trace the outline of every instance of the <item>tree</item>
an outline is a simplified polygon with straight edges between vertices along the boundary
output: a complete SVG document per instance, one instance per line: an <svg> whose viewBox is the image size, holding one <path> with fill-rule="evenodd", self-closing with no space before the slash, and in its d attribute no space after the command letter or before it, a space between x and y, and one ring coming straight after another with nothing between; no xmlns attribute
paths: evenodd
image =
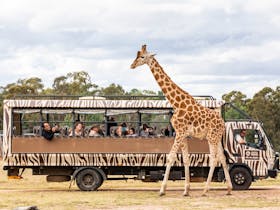
<svg viewBox="0 0 280 210"><path fill-rule="evenodd" d="M139 96L143 95L142 91L138 89L134 88L135 89L131 89L128 94L131 96Z"/></svg>
<svg viewBox="0 0 280 210"><path fill-rule="evenodd" d="M42 81L40 78L34 77L30 77L32 78L24 79L19 79L16 83L12 83L7 85L4 87L2 87L3 91L3 98L6 99L11 98L17 95L36 95L40 94L43 90L44 84L43 86Z"/></svg>
<svg viewBox="0 0 280 210"><path fill-rule="evenodd" d="M65 76L61 76L56 78L55 78L52 86L53 88L53 92L57 94L67 95L69 92L68 88L69 84L67 84L67 77Z"/></svg>
<svg viewBox="0 0 280 210"><path fill-rule="evenodd" d="M54 79L53 86L52 84L54 94L63 95L77 95L81 96L90 95L94 94L97 90L98 85L92 84L90 76L87 72L83 71L78 71L80 72L73 72L69 73L65 76L61 76Z"/></svg>
<svg viewBox="0 0 280 210"><path fill-rule="evenodd" d="M40 78L34 77L30 77L32 78L23 79L19 79L17 82L9 84L4 87L1 87L1 96L0 108L1 110L0 115L1 121L0 119L0 123L2 127L3 111L2 113L3 107L3 99L8 99L21 95L38 95L42 93L44 85L43 86L42 81Z"/></svg>
<svg viewBox="0 0 280 210"><path fill-rule="evenodd" d="M260 120L263 124L266 131L268 135L271 139L273 144L276 148L276 150L280 150L280 87L277 87L275 91L272 88L266 87L254 95L253 99L250 102L248 106L249 113L253 116L253 118Z"/></svg>
<svg viewBox="0 0 280 210"><path fill-rule="evenodd" d="M127 95L127 94L123 88L122 86L114 84L113 82L112 85L111 83L108 87L104 88L101 88L100 95L109 96L120 96Z"/></svg>
<svg viewBox="0 0 280 210"><path fill-rule="evenodd" d="M156 99L154 100L161 98L161 99L165 97L164 96L159 90L158 93L155 92L151 90L145 90L133 89L128 92L129 97L130 96L141 96L141 99ZM148 97L145 97L146 96Z"/></svg>
<svg viewBox="0 0 280 210"><path fill-rule="evenodd" d="M232 104L239 109L244 112L247 113L248 108L247 107L248 102L249 104L250 99L247 99L247 96L241 92L239 91L231 91L230 93L226 94L223 95L222 98L226 103L230 103ZM244 115L243 117L242 114L238 112L231 107L230 107L226 110L225 117L227 119L244 119Z"/></svg>
<svg viewBox="0 0 280 210"><path fill-rule="evenodd" d="M143 90L143 95L153 96L157 95L155 94L157 93L151 90Z"/></svg>

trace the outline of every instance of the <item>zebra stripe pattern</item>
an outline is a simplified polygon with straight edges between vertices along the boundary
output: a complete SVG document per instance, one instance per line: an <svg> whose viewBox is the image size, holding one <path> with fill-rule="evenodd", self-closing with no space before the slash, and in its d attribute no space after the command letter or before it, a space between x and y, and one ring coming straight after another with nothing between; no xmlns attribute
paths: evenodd
<svg viewBox="0 0 280 210"><path fill-rule="evenodd" d="M263 177L267 176L268 170L273 168L274 160L274 152L271 147L268 146L267 149L259 149L251 147L246 145L242 145L237 143L234 138L235 138L233 131L243 129L259 130L264 138L264 141L266 145L270 144L265 134L263 129L258 122L244 122L242 121L238 122L226 122L226 135L225 139L227 140L224 144L225 150L228 151L229 158L229 162L233 164L233 163L237 163L246 165L252 170L253 176L258 177ZM254 157L250 156L254 153Z"/></svg>

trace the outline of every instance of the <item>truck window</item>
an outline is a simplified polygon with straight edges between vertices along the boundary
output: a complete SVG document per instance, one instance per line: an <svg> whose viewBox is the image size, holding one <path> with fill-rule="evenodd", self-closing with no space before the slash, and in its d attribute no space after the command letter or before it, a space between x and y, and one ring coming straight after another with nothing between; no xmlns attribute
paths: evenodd
<svg viewBox="0 0 280 210"><path fill-rule="evenodd" d="M236 140L239 144L240 142L240 137L244 139L245 141L246 146L247 146L259 149L265 149L264 141L260 131L259 130L247 129L236 129L235 131L234 129L235 142Z"/></svg>

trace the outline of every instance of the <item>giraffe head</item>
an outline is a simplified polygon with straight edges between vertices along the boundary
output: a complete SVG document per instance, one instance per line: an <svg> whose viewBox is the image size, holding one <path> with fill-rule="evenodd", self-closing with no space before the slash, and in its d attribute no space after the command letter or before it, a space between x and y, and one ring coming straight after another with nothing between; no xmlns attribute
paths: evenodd
<svg viewBox="0 0 280 210"><path fill-rule="evenodd" d="M142 50L137 52L137 56L133 63L131 65L131 69L133 69L137 67L142 65L147 64L152 60L155 55L156 54L152 54L148 52L147 53L146 46L147 45L142 45Z"/></svg>

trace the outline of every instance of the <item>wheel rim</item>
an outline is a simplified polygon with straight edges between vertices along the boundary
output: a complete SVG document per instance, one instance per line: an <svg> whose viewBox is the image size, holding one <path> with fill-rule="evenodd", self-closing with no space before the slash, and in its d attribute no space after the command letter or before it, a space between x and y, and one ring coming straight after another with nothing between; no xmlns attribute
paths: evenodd
<svg viewBox="0 0 280 210"><path fill-rule="evenodd" d="M82 180L83 180L83 184L86 186L92 186L94 183L94 177L92 175L88 174L84 176Z"/></svg>
<svg viewBox="0 0 280 210"><path fill-rule="evenodd" d="M236 184L240 185L244 184L245 180L245 176L241 173L238 173L234 175L234 180Z"/></svg>

